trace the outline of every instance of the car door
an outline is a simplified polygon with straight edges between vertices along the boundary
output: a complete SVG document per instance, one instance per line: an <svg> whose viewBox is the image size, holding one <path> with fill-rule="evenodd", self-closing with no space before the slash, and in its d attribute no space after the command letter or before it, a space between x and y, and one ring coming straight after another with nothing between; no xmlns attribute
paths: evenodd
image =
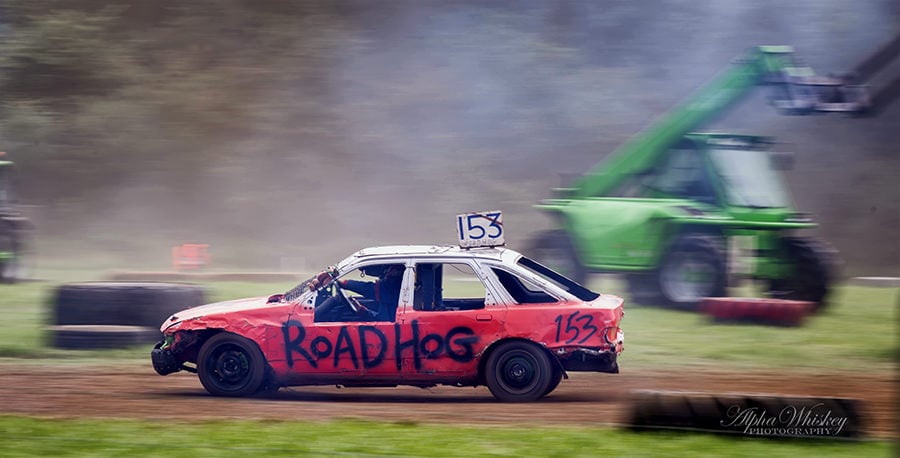
<svg viewBox="0 0 900 458"><path fill-rule="evenodd" d="M399 267L399 275L403 275L404 264L393 263L389 264L368 264L357 267L341 275L334 284L321 289L315 301L296 314L292 321L293 329L286 330L285 339L295 367L296 376L347 384L385 381L395 382L399 379L400 369L391 346L394 341L395 327L395 312L398 302L397 295L402 283L402 278L393 281L380 274L389 266ZM323 307L331 309L332 313L319 313ZM385 289L389 285L395 290L388 294ZM377 301L388 297L390 301ZM354 311L351 304L358 308Z"/></svg>
<svg viewBox="0 0 900 458"><path fill-rule="evenodd" d="M413 281L412 302L404 305L402 313L398 313L397 338L395 350L401 363L404 382L430 382L445 383L473 378L477 375L478 357L488 345L500 336L504 327L506 305L497 302L497 294L489 283L485 281L484 273L473 260L418 261L410 273Z"/></svg>

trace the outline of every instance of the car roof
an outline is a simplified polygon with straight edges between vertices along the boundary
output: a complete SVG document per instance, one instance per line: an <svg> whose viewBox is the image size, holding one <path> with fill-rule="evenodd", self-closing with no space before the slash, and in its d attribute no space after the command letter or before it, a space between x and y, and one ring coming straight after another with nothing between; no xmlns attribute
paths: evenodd
<svg viewBox="0 0 900 458"><path fill-rule="evenodd" d="M479 258L500 261L509 261L519 256L519 253L509 249L500 247L468 248L463 248L456 246L418 245L396 245L390 246L367 247L356 252L351 256L359 259L388 257L389 258L424 257L456 258L463 259Z"/></svg>

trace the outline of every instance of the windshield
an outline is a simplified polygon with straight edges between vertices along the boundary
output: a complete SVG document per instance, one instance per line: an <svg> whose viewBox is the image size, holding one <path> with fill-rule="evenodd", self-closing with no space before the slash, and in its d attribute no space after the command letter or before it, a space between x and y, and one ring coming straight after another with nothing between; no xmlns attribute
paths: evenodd
<svg viewBox="0 0 900 458"><path fill-rule="evenodd" d="M535 274L553 283L564 290L584 301L590 301L596 299L600 295L579 284L536 262L522 255L516 263Z"/></svg>
<svg viewBox="0 0 900 458"><path fill-rule="evenodd" d="M326 267L324 270L305 280L298 285L284 293L283 296L284 300L291 301L298 298L304 293L311 290L317 289L322 286L327 286L331 279L339 277L342 272L346 272L347 267L356 257L352 255L340 261L337 265Z"/></svg>
<svg viewBox="0 0 900 458"><path fill-rule="evenodd" d="M714 149L710 151L710 156L714 165L716 172L722 179L726 199L731 205L758 208L773 208L790 206L786 192L776 171L772 169L768 152L756 150Z"/></svg>
<svg viewBox="0 0 900 458"><path fill-rule="evenodd" d="M282 295L285 301L292 301L298 298L305 292L318 289L323 286L327 286L335 279L339 276L339 271L337 266L328 266L325 270L302 282Z"/></svg>

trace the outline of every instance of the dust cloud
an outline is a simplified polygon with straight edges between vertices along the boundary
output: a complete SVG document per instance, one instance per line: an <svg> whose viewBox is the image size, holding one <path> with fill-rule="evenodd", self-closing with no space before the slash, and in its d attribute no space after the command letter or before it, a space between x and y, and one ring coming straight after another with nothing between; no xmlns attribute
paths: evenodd
<svg viewBox="0 0 900 458"><path fill-rule="evenodd" d="M84 94L67 100L79 108L36 106L21 98L4 106L0 133L19 164L20 195L37 224L37 249L42 258L74 257L80 262L124 268L166 267L172 245L188 242L210 243L216 267L301 270L317 268L364 246L399 243L454 243L453 216L464 211L503 209L509 245L521 249L535 231L551 227L551 220L531 207L571 175L585 171L752 46L763 44L791 44L806 63L823 73L846 70L898 31L900 9L891 1L636 1L602 2L301 2L293 7L267 2L229 7L198 4L106 12L134 27L111 30L139 51L112 60L131 64L119 75L123 85L107 96ZM782 117L754 95L708 128L776 136L798 158L789 178L798 209L818 215L823 235L838 247L854 273L898 274L900 256L895 229L900 222L898 106L876 118ZM0 28L0 34L21 37L15 25Z"/></svg>

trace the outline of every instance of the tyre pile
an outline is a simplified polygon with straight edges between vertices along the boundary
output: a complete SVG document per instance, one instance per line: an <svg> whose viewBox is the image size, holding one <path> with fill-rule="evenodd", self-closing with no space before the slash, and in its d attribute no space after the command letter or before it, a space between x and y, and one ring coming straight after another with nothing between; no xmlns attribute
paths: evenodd
<svg viewBox="0 0 900 458"><path fill-rule="evenodd" d="M732 393L698 393L671 391L640 390L631 393L631 411L626 423L632 430L684 430L763 437L816 438L861 438L864 434L863 404L859 399Z"/></svg>
<svg viewBox="0 0 900 458"><path fill-rule="evenodd" d="M807 315L815 311L815 303L807 301L761 298L717 297L703 299L700 306L701 312L711 317L717 322L747 322L787 326L798 326L802 325Z"/></svg>
<svg viewBox="0 0 900 458"><path fill-rule="evenodd" d="M47 329L53 347L68 349L96 349L119 348L151 343L161 339L159 327L163 321L176 312L205 303L205 290L199 285L175 283L140 282L85 282L62 285L58 288L52 302L53 325Z"/></svg>

